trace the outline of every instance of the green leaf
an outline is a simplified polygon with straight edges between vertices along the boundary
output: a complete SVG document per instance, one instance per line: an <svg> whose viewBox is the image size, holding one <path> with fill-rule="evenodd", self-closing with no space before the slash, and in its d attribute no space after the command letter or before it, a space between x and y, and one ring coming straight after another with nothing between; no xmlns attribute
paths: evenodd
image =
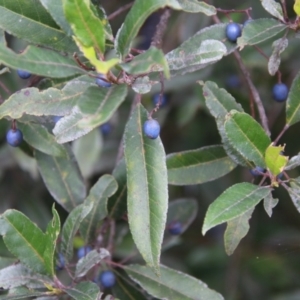
<svg viewBox="0 0 300 300"><path fill-rule="evenodd" d="M59 235L60 231L60 219L58 214L53 203L52 211L53 215L53 219L49 223L46 230L45 235L46 241L45 239L46 245L44 255L46 269L51 276L54 276L55 272L54 267L54 258L57 239Z"/></svg>
<svg viewBox="0 0 300 300"><path fill-rule="evenodd" d="M107 40L112 41L114 40L114 38L113 34L112 29L108 20L107 17L106 13L102 6L98 5L96 5L95 10L98 17L101 21L104 27L105 35ZM92 9L94 8L92 7L91 7Z"/></svg>
<svg viewBox="0 0 300 300"><path fill-rule="evenodd" d="M291 87L289 93L286 105L286 124L290 126L300 121L300 104L299 100L300 86L300 73L299 71L297 75L294 79Z"/></svg>
<svg viewBox="0 0 300 300"><path fill-rule="evenodd" d="M268 62L268 70L270 75L274 76L278 70L280 65L281 59L280 55L288 46L288 39L285 37L283 37L273 42L272 46L273 50ZM279 3L274 2L277 4Z"/></svg>
<svg viewBox="0 0 300 300"><path fill-rule="evenodd" d="M283 24L275 19L270 19L265 18L261 19L257 19L253 20L246 25L242 32L242 36L237 39L237 44L240 48L241 50L244 46L249 45L255 45L264 41L278 34L284 30L287 29L287 25Z"/></svg>
<svg viewBox="0 0 300 300"><path fill-rule="evenodd" d="M248 183L239 183L232 186L222 193L209 207L206 213L202 230L203 235L210 229L220 224L227 222L236 218L247 212L249 210L257 205L270 191L270 187L262 187Z"/></svg>
<svg viewBox="0 0 300 300"><path fill-rule="evenodd" d="M132 89L137 93L141 94L145 94L149 92L150 92L153 83L150 80L148 76L144 76L136 79L134 83L132 85Z"/></svg>
<svg viewBox="0 0 300 300"><path fill-rule="evenodd" d="M166 220L168 201L167 172L165 152L161 141L159 137L154 140L147 138L143 133L142 127L147 118L147 112L139 103L134 110L126 126L125 133L125 150L124 148L127 172L127 182L128 196L127 200L129 225L134 241L147 264L158 272L161 247Z"/></svg>
<svg viewBox="0 0 300 300"><path fill-rule="evenodd" d="M16 288L10 289L7 294L2 295L1 293L0 298L0 300L12 300L23 299L27 300L33 297L35 297L32 299L38 299L37 297L49 295L49 293L47 292L41 292L32 290L25 287L18 287Z"/></svg>
<svg viewBox="0 0 300 300"><path fill-rule="evenodd" d="M170 77L169 67L162 50L152 47L151 48L142 54L139 55L133 58L129 63L125 63L120 65L123 70L130 74L138 75L141 74L147 73L159 70L163 70L166 78Z"/></svg>
<svg viewBox="0 0 300 300"><path fill-rule="evenodd" d="M109 251L103 248L98 249L90 251L89 253L78 261L75 272L75 278L79 278L85 276L90 269L91 269L98 264L105 258L110 256L110 255Z"/></svg>
<svg viewBox="0 0 300 300"><path fill-rule="evenodd" d="M282 151L284 150L284 146L273 146L273 142L266 150L265 155L265 160L267 168L269 169L273 176L276 176L282 172L288 161L288 157L282 155Z"/></svg>
<svg viewBox="0 0 300 300"><path fill-rule="evenodd" d="M53 131L59 143L65 143L76 139L86 134L95 128L108 121L124 100L127 94L127 85L117 85L110 88L102 88L94 86L89 87L80 97L76 106L75 105L70 115L65 117L57 122Z"/></svg>
<svg viewBox="0 0 300 300"><path fill-rule="evenodd" d="M285 168L283 169L286 170L291 170L299 166L300 166L300 153L298 153L298 155L292 157L288 162Z"/></svg>
<svg viewBox="0 0 300 300"><path fill-rule="evenodd" d="M95 168L101 154L103 143L101 135L99 128L96 128L86 135L73 142L72 147L75 156L82 174L84 178L88 178L95 172Z"/></svg>
<svg viewBox="0 0 300 300"><path fill-rule="evenodd" d="M105 36L104 31L103 24L100 19L96 17L90 7L90 0L63 0L63 5L64 13L68 22L71 26L76 37L79 42L86 47L93 47L98 54L103 54L105 49Z"/></svg>
<svg viewBox="0 0 300 300"><path fill-rule="evenodd" d="M36 116L49 115L62 116L70 113L82 95L89 86L88 82L77 80L72 80L61 90L50 88L41 92L36 88L26 88L14 94L3 103L0 107L0 119L6 116L10 116L13 119L21 118L23 114L35 115Z"/></svg>
<svg viewBox="0 0 300 300"><path fill-rule="evenodd" d="M55 200L69 212L78 205L83 202L86 195L86 188L80 173L78 167L70 150L69 147L66 147L67 153L67 157L56 157L50 156L38 151L35 151L35 157L38 163L39 170L47 188L50 193Z"/></svg>
<svg viewBox="0 0 300 300"><path fill-rule="evenodd" d="M80 226L80 231L82 236L85 240L86 243L96 238L97 230L98 232L100 222L107 216L107 205L108 197L112 196L117 190L118 186L113 176L106 174L99 178L99 179L94 185L91 189L87 198L86 198L84 203L87 205L92 205L92 209L85 217L83 221Z"/></svg>
<svg viewBox="0 0 300 300"><path fill-rule="evenodd" d="M118 188L115 194L111 196L108 200L108 205L109 217L112 218L120 218L125 214L127 207L127 179L126 170L125 159L122 159L114 169L112 174L117 182L118 186Z"/></svg>
<svg viewBox="0 0 300 300"><path fill-rule="evenodd" d="M174 4L176 3L177 1L180 6L180 8L179 9L190 13L198 13L200 12L206 14L207 16L211 16L216 14L216 8L213 6L208 4L203 1L193 0L175 0L173 5L172 0L170 4L169 5L173 8L178 10L177 5Z"/></svg>
<svg viewBox="0 0 300 300"><path fill-rule="evenodd" d="M185 185L198 184L214 180L225 175L231 171L236 167L236 164L229 158L221 145L212 146L204 147L199 149L193 150L170 154L167 157L168 179L169 184L180 185Z"/></svg>
<svg viewBox="0 0 300 300"><path fill-rule="evenodd" d="M232 220L227 222L227 226L226 230L224 234L224 238L225 250L228 255L232 255L242 238L244 238L250 229L249 220L251 217L254 210L254 207L249 210L243 214L236 218Z"/></svg>
<svg viewBox="0 0 300 300"><path fill-rule="evenodd" d="M64 32L57 28L57 26L54 22L55 27L51 27L47 24L43 24L43 15L40 20L33 19L25 14L29 10L22 10L15 12L9 8L5 8L5 4L3 7L3 3L8 1L1 0L0 3L0 27L11 34L17 37L25 40L29 42L37 45L41 45L58 50L72 53L77 50L76 44ZM37 1L30 1L32 6L31 7L31 11L37 10L37 6L41 7L44 11L44 7ZM18 1L20 6L24 6L23 5L27 1L23 0L24 1Z"/></svg>
<svg viewBox="0 0 300 300"><path fill-rule="evenodd" d="M225 131L229 141L236 150L246 159L253 162L256 166L265 167L264 155L267 148L271 143L271 141L269 137L257 121L255 120L249 115L245 113L241 113L236 111L232 111L227 115L227 119L225 122Z"/></svg>
<svg viewBox="0 0 300 300"><path fill-rule="evenodd" d="M296 177L298 178L293 178L290 182L290 188L288 188L288 191L292 201L296 208L299 213L300 211L300 177Z"/></svg>
<svg viewBox="0 0 300 300"><path fill-rule="evenodd" d="M160 277L156 276L150 268L146 266L134 265L129 265L124 268L127 274L137 283L150 294L155 297L161 299L184 300L204 299L215 300L220 300L225 299L220 294L208 288L206 284L199 280L193 277L176 270L171 269L165 266L160 265L161 274Z"/></svg>
<svg viewBox="0 0 300 300"><path fill-rule="evenodd" d="M53 51L43 48L31 46L27 47L21 54L17 54L8 48L4 45L0 43L0 62L9 67L16 69L20 69L28 71L33 74L49 77L55 77L59 78L71 76L77 74L84 73L78 66L73 59L67 56L64 56L57 52Z"/></svg>
<svg viewBox="0 0 300 300"><path fill-rule="evenodd" d="M274 198L273 197L271 192L264 198L263 202L264 208L269 217L271 217L272 216L273 208L278 204L279 200L280 199Z"/></svg>
<svg viewBox="0 0 300 300"><path fill-rule="evenodd" d="M72 34L72 30L69 23L67 21L65 17L63 9L63 5L62 0L40 0L41 4L45 7L55 21L64 31L68 36L71 36Z"/></svg>
<svg viewBox="0 0 300 300"><path fill-rule="evenodd" d="M23 266L22 264L18 263L7 267L0 270L0 285L2 289L10 289L21 286L25 286L29 288L43 288L45 283L48 284L52 284L51 280L47 277L32 271Z"/></svg>
<svg viewBox="0 0 300 300"><path fill-rule="evenodd" d="M18 123L18 128L22 131L25 141L30 145L36 149L46 154L54 156L67 156L66 149L55 141L55 137L51 134L49 132L43 125L33 123Z"/></svg>
<svg viewBox="0 0 300 300"><path fill-rule="evenodd" d="M262 5L266 11L276 18L284 22L285 21L284 18L282 9L281 4L273 0L261 0Z"/></svg>
<svg viewBox="0 0 300 300"><path fill-rule="evenodd" d="M68 287L64 288L64 291L75 300L96 300L101 299L102 294L99 290L99 286L92 282L84 281L85 282L80 282L80 283L73 287Z"/></svg>
<svg viewBox="0 0 300 300"><path fill-rule="evenodd" d="M72 210L68 216L63 226L61 235L62 239L60 247L60 252L64 257L67 262L68 262L72 259L73 253L73 246L74 248L73 242L75 236L79 228L81 223L83 220L91 210L92 208L92 204L88 205L82 204Z"/></svg>
<svg viewBox="0 0 300 300"><path fill-rule="evenodd" d="M45 274L49 274L46 265L44 254L46 247L46 236L35 224L19 211L9 209L4 212L1 216L0 221L0 232L3 237L4 242L9 251L14 255L25 265L30 269L38 273Z"/></svg>

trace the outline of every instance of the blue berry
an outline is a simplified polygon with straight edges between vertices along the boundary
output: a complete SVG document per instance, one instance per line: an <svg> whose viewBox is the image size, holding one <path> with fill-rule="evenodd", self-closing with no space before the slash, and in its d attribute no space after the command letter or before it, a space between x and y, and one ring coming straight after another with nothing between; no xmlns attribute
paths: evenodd
<svg viewBox="0 0 300 300"><path fill-rule="evenodd" d="M289 90L288 89L287 85L283 83L277 83L279 84L275 84L272 90L273 97L275 101L279 102L283 102L287 99Z"/></svg>
<svg viewBox="0 0 300 300"><path fill-rule="evenodd" d="M153 119L149 119L144 123L143 128L145 135L151 139L155 139L159 136L160 132L160 127L159 123L155 120Z"/></svg>
<svg viewBox="0 0 300 300"><path fill-rule="evenodd" d="M56 123L63 117L61 116L55 116L52 118L54 123Z"/></svg>
<svg viewBox="0 0 300 300"><path fill-rule="evenodd" d="M60 253L59 252L58 257L56 268L57 270L61 270L64 269L65 265L65 260L64 256Z"/></svg>
<svg viewBox="0 0 300 300"><path fill-rule="evenodd" d="M168 228L168 232L172 235L180 235L182 232L182 224L178 221L174 221L170 223L167 228Z"/></svg>
<svg viewBox="0 0 300 300"><path fill-rule="evenodd" d="M238 37L240 37L242 32L240 25L236 23L229 23L226 27L226 36L230 42L236 42Z"/></svg>
<svg viewBox="0 0 300 300"><path fill-rule="evenodd" d="M261 176L263 172L264 174L265 170L265 169L261 167L255 167L255 168L250 170L250 172L254 177Z"/></svg>
<svg viewBox="0 0 300 300"><path fill-rule="evenodd" d="M160 94L155 94L153 97L153 104L156 106L159 102L160 98ZM164 95L162 95L162 99L161 102L160 107L163 107L167 105L167 97Z"/></svg>
<svg viewBox="0 0 300 300"><path fill-rule="evenodd" d="M109 88L113 85L105 79L104 75L100 74L99 73L95 81L97 85L101 87Z"/></svg>
<svg viewBox="0 0 300 300"><path fill-rule="evenodd" d="M27 72L28 71L18 69L17 72L18 76L22 79L28 79L31 75L31 73Z"/></svg>
<svg viewBox="0 0 300 300"><path fill-rule="evenodd" d="M284 179L284 173L282 172L277 175L277 179L281 179L280 180Z"/></svg>
<svg viewBox="0 0 300 300"><path fill-rule="evenodd" d="M112 128L111 124L107 122L107 123L102 124L100 127L100 129L103 135L106 136L111 132Z"/></svg>
<svg viewBox="0 0 300 300"><path fill-rule="evenodd" d="M80 247L77 252L77 256L79 260L80 259L87 255L92 249L90 246L82 246L84 247Z"/></svg>
<svg viewBox="0 0 300 300"><path fill-rule="evenodd" d="M18 129L11 129L7 132L6 137L6 139L8 144L14 147L18 147L22 142L23 140L23 136L22 132Z"/></svg>
<svg viewBox="0 0 300 300"><path fill-rule="evenodd" d="M110 288L114 286L116 282L116 279L114 273L111 271L107 270L102 272L99 277L101 283L103 287L108 288Z"/></svg>
<svg viewBox="0 0 300 300"><path fill-rule="evenodd" d="M236 88L240 87L241 83L241 82L240 78L236 75L229 75L226 79L226 84L228 88L236 89Z"/></svg>

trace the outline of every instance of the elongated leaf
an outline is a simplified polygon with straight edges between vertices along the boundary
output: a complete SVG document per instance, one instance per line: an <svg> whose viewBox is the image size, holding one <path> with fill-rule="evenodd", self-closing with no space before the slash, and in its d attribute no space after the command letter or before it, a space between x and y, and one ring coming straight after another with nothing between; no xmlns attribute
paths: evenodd
<svg viewBox="0 0 300 300"><path fill-rule="evenodd" d="M22 286L26 286L29 288L43 288L45 283L48 284L52 284L51 280L47 277L33 272L25 267L21 264L16 264L9 266L0 270L0 284L1 288L6 289L10 289L16 287Z"/></svg>
<svg viewBox="0 0 300 300"><path fill-rule="evenodd" d="M9 67L16 69L20 69L28 71L33 74L50 77L55 77L59 78L71 76L77 74L84 73L76 64L73 59L67 56L64 56L59 53L43 48L31 46L27 47L21 54L17 54L8 48L4 45L0 43L0 63L2 63Z"/></svg>
<svg viewBox="0 0 300 300"><path fill-rule="evenodd" d="M292 125L300 121L300 104L299 100L300 86L300 72L298 72L298 73L294 80L293 81L288 97L286 107L286 123L291 126Z"/></svg>
<svg viewBox="0 0 300 300"><path fill-rule="evenodd" d="M0 27L11 34L17 37L28 41L31 43L48 47L58 50L72 53L79 49L78 48L71 38L66 35L63 31L54 27L50 27L48 24L44 24L27 16L22 14L22 12L17 13L11 10L6 8L2 6L0 1Z"/></svg>
<svg viewBox="0 0 300 300"><path fill-rule="evenodd" d="M162 265L160 267L161 273L160 277L156 276L150 268L146 266L134 265L125 266L125 271L131 278L133 280L140 285L150 294L159 299L180 300L192 300L199 299L220 300L225 299L220 294L208 288L206 284L195 278L176 270L174 270Z"/></svg>
<svg viewBox="0 0 300 300"><path fill-rule="evenodd" d="M52 17L56 22L64 31L68 36L71 36L72 34L72 30L69 23L67 21L64 14L63 8L63 4L62 0L40 0L41 3L47 10L51 15Z"/></svg>
<svg viewBox="0 0 300 300"><path fill-rule="evenodd" d="M288 188L288 191L292 201L299 213L300 213L300 177L296 177L298 178L294 178L290 183L290 188Z"/></svg>
<svg viewBox="0 0 300 300"><path fill-rule="evenodd" d="M25 287L16 287L18 288L14 288L8 291L8 293L3 295L0 295L0 300L10 300L25 299L25 300L29 299L33 297L36 299L40 296L44 296L49 295L48 292L41 292L32 290Z"/></svg>
<svg viewBox="0 0 300 300"><path fill-rule="evenodd" d="M272 55L270 57L268 63L268 70L270 75L275 75L279 68L281 60L280 54L287 48L288 44L288 39L285 37L283 37L279 39L275 41L274 41L272 45L273 49Z"/></svg>
<svg viewBox="0 0 300 300"><path fill-rule="evenodd" d="M4 214L1 215L0 222L0 232L3 237L4 242L9 251L14 255L26 266L30 269L38 273L45 274L49 274L44 257L44 253L46 246L46 238L44 233L30 220L24 215L20 212L15 210L6 210Z"/></svg>
<svg viewBox="0 0 300 300"><path fill-rule="evenodd" d="M224 234L224 238L225 250L228 255L232 255L234 251L240 242L242 238L244 238L250 229L249 220L251 217L254 210L254 207L249 210L240 216L232 220L227 222L227 226L226 230Z"/></svg>
<svg viewBox="0 0 300 300"><path fill-rule="evenodd" d="M77 300L96 300L101 299L102 294L99 290L99 287L94 283L85 281L80 283L73 287L67 287L63 290L74 299Z"/></svg>
<svg viewBox="0 0 300 300"><path fill-rule="evenodd" d="M269 217L271 217L273 212L273 208L278 204L279 200L280 199L274 198L273 199L272 193L269 193L264 199L263 203L265 211L266 211Z"/></svg>
<svg viewBox="0 0 300 300"><path fill-rule="evenodd" d="M50 156L38 151L35 152L35 157L38 163L39 170L48 190L54 199L68 211L70 211L78 205L83 202L86 195L86 188L80 173L77 165L69 148L65 147L68 152L67 157L56 157Z"/></svg>
<svg viewBox="0 0 300 300"><path fill-rule="evenodd" d="M168 179L169 184L180 185L198 184L214 180L225 175L234 169L236 165L228 156L221 145L211 146L205 147L195 150L188 151L170 154L167 157Z"/></svg>
<svg viewBox="0 0 300 300"><path fill-rule="evenodd" d="M147 73L159 70L163 70L166 77L166 78L170 78L170 74L168 64L162 51L162 50L158 49L154 47L152 47L144 53L137 56L130 62L128 63L121 64L122 69L126 71L127 73L132 74L136 74L136 75L140 74Z"/></svg>
<svg viewBox="0 0 300 300"><path fill-rule="evenodd" d="M207 231L215 226L234 219L240 216L258 204L260 200L267 196L268 193L270 193L270 188L257 186L249 183L239 183L232 186L222 193L209 207L207 211L202 229L202 233L205 234Z"/></svg>
<svg viewBox="0 0 300 300"><path fill-rule="evenodd" d="M108 197L112 196L116 191L118 187L117 183L113 176L106 174L101 177L95 184L90 191L90 192L84 203L87 205L91 205L92 207L91 211L85 216L84 220L81 225L80 228L81 233L87 243L91 240L95 240L97 230L99 229L99 225L102 220L107 216L107 203Z"/></svg>
<svg viewBox="0 0 300 300"><path fill-rule="evenodd" d="M267 148L271 143L270 139L261 126L249 115L245 113L241 113L236 111L232 111L227 115L227 119L225 122L225 131L228 138L233 147L237 150L248 160L254 162L255 166L265 167L264 155Z"/></svg>
<svg viewBox="0 0 300 300"><path fill-rule="evenodd" d="M125 99L127 92L127 85L119 85L109 88L101 88L93 86L90 87L83 93L78 101L78 105L73 108L71 115L64 118L57 122L53 131L59 144L74 140L80 137L109 120L117 109Z"/></svg>
<svg viewBox="0 0 300 300"><path fill-rule="evenodd" d="M54 156L67 156L67 153L64 147L56 142L54 137L44 126L40 124L30 123L18 123L18 128L22 131L25 141L33 147L38 150L46 154Z"/></svg>
<svg viewBox="0 0 300 300"><path fill-rule="evenodd" d="M125 133L125 156L127 171L127 178L128 198L127 202L128 208L128 215L130 230L136 245L148 265L158 271L161 246L166 220L168 195L167 182L167 172L164 149L161 141L159 137L154 140L147 138L143 133L143 125L147 118L147 114L145 110L141 105L137 105L131 117L126 126Z"/></svg>
<svg viewBox="0 0 300 300"><path fill-rule="evenodd" d="M71 113L73 106L75 106L78 100L90 84L84 81L75 80L68 83L62 91L54 88L50 88L44 91L39 92L38 88L27 88L15 93L0 106L0 118L7 116L9 116L14 119L21 118L23 114L35 115L36 116L49 115L62 116Z"/></svg>
<svg viewBox="0 0 300 300"><path fill-rule="evenodd" d="M112 41L114 40L113 32L108 19L105 11L102 6L98 5L96 5L95 10L96 11L95 13L101 21L104 27L105 35L107 40ZM93 9L93 5L91 8Z"/></svg>
<svg viewBox="0 0 300 300"><path fill-rule="evenodd" d="M86 47L93 47L97 53L104 54L105 40L105 36L104 31L103 24L100 19L96 17L90 7L90 1L76 0L63 0L63 5L64 13L68 22L70 23L74 33L76 37L80 42L80 43Z"/></svg>
<svg viewBox="0 0 300 300"><path fill-rule="evenodd" d="M216 10L214 6L208 4L204 1L192 0L176 0L176 2L174 0L174 4L170 4L172 8L177 9L177 5L175 5L175 4L177 1L180 6L180 10L181 10L192 13L198 13L200 12L206 14L207 16L211 16L216 14Z"/></svg>
<svg viewBox="0 0 300 300"><path fill-rule="evenodd" d="M98 249L100 250L93 250L91 251L85 256L79 260L76 266L75 277L78 278L85 276L88 271L99 263L105 258L110 256L110 255L109 251L103 248Z"/></svg>
<svg viewBox="0 0 300 300"><path fill-rule="evenodd" d="M284 18L282 8L280 4L274 0L261 0L262 5L268 13L282 21L284 21Z"/></svg>
<svg viewBox="0 0 300 300"><path fill-rule="evenodd" d="M300 153L298 153L298 155L292 157L288 162L285 168L283 169L286 170L291 170L299 166L300 166Z"/></svg>
<svg viewBox="0 0 300 300"><path fill-rule="evenodd" d="M120 218L125 214L127 207L127 181L126 168L125 159L122 159L114 169L112 174L117 182L118 186L118 189L115 194L108 198L108 205L109 217L112 218Z"/></svg>
<svg viewBox="0 0 300 300"><path fill-rule="evenodd" d="M264 41L278 34L284 30L287 29L287 25L285 25L278 21L274 19L269 19L265 18L267 19L257 19L252 21L247 24L242 32L242 36L237 39L237 45L241 48L242 48L247 45L255 45Z"/></svg>
<svg viewBox="0 0 300 300"><path fill-rule="evenodd" d="M86 216L91 210L92 209L92 205L88 205L82 204L72 210L70 214L68 216L63 226L62 231L62 239L60 248L60 252L64 257L67 262L71 260L73 255L73 241L76 234L79 228L81 223Z"/></svg>

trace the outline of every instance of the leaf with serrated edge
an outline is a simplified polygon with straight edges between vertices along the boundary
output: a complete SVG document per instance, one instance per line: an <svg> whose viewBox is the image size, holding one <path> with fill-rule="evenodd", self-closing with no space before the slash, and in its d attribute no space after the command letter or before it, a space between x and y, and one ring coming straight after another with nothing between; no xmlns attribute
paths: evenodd
<svg viewBox="0 0 300 300"><path fill-rule="evenodd" d="M83 73L83 70L78 67L75 62L73 58L66 56L61 55L60 53L43 48L31 46L28 46L21 54L17 54L8 48L4 45L0 43L0 62L9 67L16 69L20 69L28 71L33 74L42 76L51 77L61 78Z"/></svg>
<svg viewBox="0 0 300 300"><path fill-rule="evenodd" d="M90 251L87 255L80 259L76 265L75 276L75 278L77 278L85 276L88 271L92 268L98 264L105 258L110 256L110 255L109 251L103 248L98 249Z"/></svg>
<svg viewBox="0 0 300 300"><path fill-rule="evenodd" d="M228 255L232 255L234 251L240 242L242 238L244 238L250 229L249 220L251 217L254 210L254 207L249 210L240 216L232 220L227 222L227 226L226 230L224 234L224 240L225 250Z"/></svg>
<svg viewBox="0 0 300 300"><path fill-rule="evenodd" d="M284 22L284 17L282 9L282 6L277 2L273 0L261 0L262 5L266 11L276 18L277 18Z"/></svg>
<svg viewBox="0 0 300 300"><path fill-rule="evenodd" d="M9 251L14 255L25 265L32 270L38 273L45 274L49 274L49 273L45 265L44 252L46 248L46 238L44 233L29 219L25 215L18 211L9 209L2 214L0 218L0 232L3 237L4 242Z"/></svg>
<svg viewBox="0 0 300 300"><path fill-rule="evenodd" d="M272 175L276 176L282 172L288 161L288 157L283 155L281 151L284 151L284 146L273 146L273 142L266 150L265 155L265 160L267 168L269 169L272 174Z"/></svg>
<svg viewBox="0 0 300 300"><path fill-rule="evenodd" d="M271 192L264 198L263 202L264 208L269 217L271 217L272 216L273 208L278 204L279 200L280 199L274 198L273 197Z"/></svg>
<svg viewBox="0 0 300 300"><path fill-rule="evenodd" d="M209 207L206 213L202 230L203 235L210 229L222 223L227 222L236 218L243 214L250 209L258 204L270 191L270 187L262 187L248 183L239 183L232 186L222 193Z"/></svg>
<svg viewBox="0 0 300 300"><path fill-rule="evenodd" d="M143 125L147 118L147 112L139 103L134 110L126 126L125 133L125 147L124 151L127 171L127 182L128 196L127 200L129 225L134 241L147 264L159 272L159 263L161 247L166 220L168 201L168 190L166 161L165 152L160 137L154 140L150 139L143 134Z"/></svg>
<svg viewBox="0 0 300 300"><path fill-rule="evenodd" d="M283 37L278 40L274 41L272 45L273 50L272 54L269 59L268 64L268 70L270 75L274 76L278 70L280 65L281 59L280 54L287 48L288 44L288 39L285 37Z"/></svg>
<svg viewBox="0 0 300 300"><path fill-rule="evenodd" d="M253 20L247 24L242 32L242 36L237 39L237 44L240 48L241 50L244 46L249 45L255 45L264 41L278 34L284 30L287 29L287 25L281 23L281 22L274 19L269 19L266 18L262 19L257 19Z"/></svg>
<svg viewBox="0 0 300 300"><path fill-rule="evenodd" d="M167 157L168 179L169 184L180 185L187 185L204 183L221 177L233 170L237 165L229 158L221 145L217 145L205 147L199 149L169 154Z"/></svg>
<svg viewBox="0 0 300 300"><path fill-rule="evenodd" d="M40 173L49 191L53 198L69 212L78 205L82 203L86 195L86 188L78 167L76 162L70 149L68 145L64 147L66 147L67 153L67 157L56 157L50 156L38 151L35 151L35 157L37 161Z"/></svg>
<svg viewBox="0 0 300 300"><path fill-rule="evenodd" d="M101 299L102 294L99 290L99 286L96 284L92 282L88 281L84 281L72 287L65 287L64 290L71 297L76 300L92 300Z"/></svg>
<svg viewBox="0 0 300 300"><path fill-rule="evenodd" d="M300 89L300 73L299 71L297 75L294 79L291 87L289 92L286 104L286 124L290 126L300 121L300 103L299 99Z"/></svg>
<svg viewBox="0 0 300 300"><path fill-rule="evenodd" d="M165 266L160 265L161 274L159 277L154 274L152 269L146 266L136 265L127 265L124 269L131 279L137 283L151 295L157 298L161 299L184 300L206 299L213 300L223 300L224 298L218 293L212 290L203 282L191 276Z"/></svg>
<svg viewBox="0 0 300 300"><path fill-rule="evenodd" d="M271 143L270 139L263 129L260 124L249 115L245 113L241 113L236 111L231 111L227 116L225 122L225 131L228 139L232 146L246 159L253 162L256 166L265 167L265 162L264 158L265 152L267 148Z"/></svg>
<svg viewBox="0 0 300 300"><path fill-rule="evenodd" d="M67 262L70 261L73 255L73 240L79 228L81 223L86 216L91 210L92 209L92 205L81 204L72 210L71 212L68 216L63 226L61 237L62 235L62 240L60 246L60 252L64 257Z"/></svg>
<svg viewBox="0 0 300 300"><path fill-rule="evenodd" d="M117 183L113 176L106 174L99 178L99 179L94 185L91 189L88 196L84 202L87 205L92 205L92 209L85 217L83 221L80 226L80 230L82 237L84 237L86 243L91 240L94 240L96 237L96 233L100 223L107 215L107 203L108 197L112 196L116 191L118 187Z"/></svg>

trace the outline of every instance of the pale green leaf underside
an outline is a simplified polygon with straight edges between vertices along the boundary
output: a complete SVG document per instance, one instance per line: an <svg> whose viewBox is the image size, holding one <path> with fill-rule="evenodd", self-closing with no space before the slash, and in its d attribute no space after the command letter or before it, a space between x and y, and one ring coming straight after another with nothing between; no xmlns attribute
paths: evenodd
<svg viewBox="0 0 300 300"><path fill-rule="evenodd" d="M300 121L300 103L299 99L300 89L300 73L299 71L297 75L294 79L291 87L289 93L286 105L286 123L291 126L292 125Z"/></svg>
<svg viewBox="0 0 300 300"><path fill-rule="evenodd" d="M68 287L64 288L64 291L75 300L92 300L101 299L102 294L99 290L99 286L96 284L90 281L84 281L72 287Z"/></svg>
<svg viewBox="0 0 300 300"><path fill-rule="evenodd" d="M273 16L281 20L282 21L284 21L284 18L282 8L280 4L274 0L261 0L262 5L268 13L269 13Z"/></svg>

